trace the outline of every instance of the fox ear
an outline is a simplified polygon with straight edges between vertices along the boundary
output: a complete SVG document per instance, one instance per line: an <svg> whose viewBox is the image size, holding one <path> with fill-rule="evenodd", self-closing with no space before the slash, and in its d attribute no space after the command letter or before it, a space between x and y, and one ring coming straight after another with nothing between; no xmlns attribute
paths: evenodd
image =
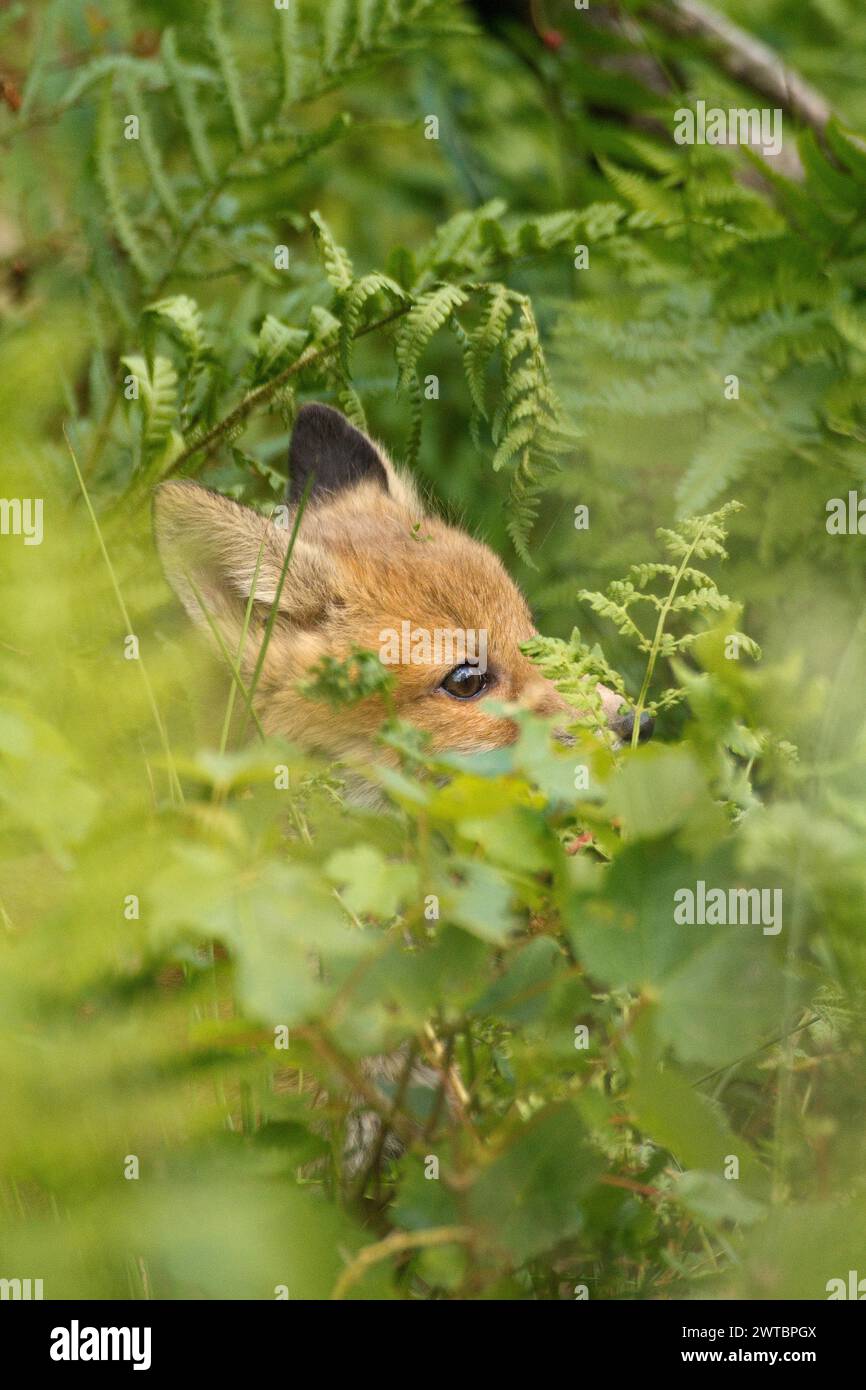
<svg viewBox="0 0 866 1390"><path fill-rule="evenodd" d="M286 569L289 532L253 510L190 482L167 482L157 488L154 499L154 524L157 547L169 582L194 621L211 631L214 625L235 655L244 629L247 606L255 584L248 628L248 647L256 651L276 595L280 591L278 627L285 638L287 629L302 630L317 625L332 602L337 589L337 574L325 549L298 536ZM249 657L249 650L242 654L242 666Z"/></svg>
<svg viewBox="0 0 866 1390"><path fill-rule="evenodd" d="M304 405L297 414L289 450L289 481L286 500L297 505L311 474L314 478L310 499L317 500L366 481L373 483L388 492L388 476L380 454L371 441L339 412L323 404L313 403Z"/></svg>

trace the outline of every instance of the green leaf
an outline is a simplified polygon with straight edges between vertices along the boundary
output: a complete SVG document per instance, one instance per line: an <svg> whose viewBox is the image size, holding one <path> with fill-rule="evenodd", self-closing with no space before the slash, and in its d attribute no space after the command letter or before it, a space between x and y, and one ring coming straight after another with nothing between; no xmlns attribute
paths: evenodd
<svg viewBox="0 0 866 1390"><path fill-rule="evenodd" d="M725 1169L731 1156L739 1158L740 1180L728 1180L732 1188L741 1180L752 1190L761 1185L762 1173L747 1142L733 1133L725 1120L722 1109L688 1084L686 1080L671 1067L660 1068L657 1056L651 1053L641 1063L629 1094L629 1103L641 1130L654 1142L669 1150L681 1167L724 1182Z"/></svg>
<svg viewBox="0 0 866 1390"><path fill-rule="evenodd" d="M342 888L342 897L348 908L358 914L371 913L383 919L392 918L416 889L416 873L411 865L388 863L379 850L369 845L358 845L351 849L339 851L328 860L325 869L329 877Z"/></svg>
<svg viewBox="0 0 866 1390"><path fill-rule="evenodd" d="M457 884L449 882L439 890L442 915L482 940L502 945L518 925L510 909L512 889L495 868L480 861L454 859L451 866L459 872L461 881Z"/></svg>
<svg viewBox="0 0 866 1390"><path fill-rule="evenodd" d="M522 1128L512 1128L508 1143L483 1172L470 1193L469 1205L472 1215L495 1245L504 1247L519 1264L579 1234L584 1222L583 1203L600 1170L600 1159L590 1150L583 1124L573 1109L565 1105L548 1108Z"/></svg>
<svg viewBox="0 0 866 1390"><path fill-rule="evenodd" d="M706 846L725 833L726 823L720 809L709 794L704 773L691 753L684 748L650 744L635 750L618 768L608 787L608 812L621 820L624 836L629 839L661 838L678 829L685 828L687 842Z"/></svg>

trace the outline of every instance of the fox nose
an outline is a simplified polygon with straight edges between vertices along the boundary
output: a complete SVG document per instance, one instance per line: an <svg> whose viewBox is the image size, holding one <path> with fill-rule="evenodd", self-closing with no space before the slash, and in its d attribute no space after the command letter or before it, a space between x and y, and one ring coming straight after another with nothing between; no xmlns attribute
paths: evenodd
<svg viewBox="0 0 866 1390"><path fill-rule="evenodd" d="M635 718L634 711L630 711L617 721L616 730L624 743L630 743L633 737ZM639 723L638 743L643 743L651 738L654 728L654 718L646 712L642 712Z"/></svg>
<svg viewBox="0 0 866 1390"><path fill-rule="evenodd" d="M635 716L634 710L626 707L624 699L613 690L603 684L599 683L596 688L609 727L623 744L629 744L633 736ZM639 742L645 742L651 737L654 727L654 719L646 712L642 712L639 725Z"/></svg>

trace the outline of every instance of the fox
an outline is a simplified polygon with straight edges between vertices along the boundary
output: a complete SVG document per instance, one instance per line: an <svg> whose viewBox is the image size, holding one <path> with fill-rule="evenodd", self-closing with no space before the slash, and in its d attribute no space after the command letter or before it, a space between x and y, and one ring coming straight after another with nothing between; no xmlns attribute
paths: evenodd
<svg viewBox="0 0 866 1390"><path fill-rule="evenodd" d="M325 656L345 662L358 648L378 652L393 678L390 697L392 713L426 733L433 753L475 754L499 748L517 739L516 721L490 708L492 701L565 722L574 711L520 648L537 631L525 598L499 558L484 542L439 518L424 502L410 475L396 467L384 449L331 406L312 402L299 408L290 440L287 490L281 523L189 480L164 481L154 493L155 537L165 574L188 615L201 627L218 631L245 679L251 678L275 601L277 608L253 700L265 733L283 736L310 750L349 764L383 754L376 742L385 714L382 697L374 695L342 710L303 695L302 687ZM635 717L612 689L597 685L607 724L618 741L630 741ZM307 497L287 569L284 564L298 507ZM652 720L644 713L638 734L642 742L652 733Z"/></svg>
<svg viewBox="0 0 866 1390"><path fill-rule="evenodd" d="M390 711L426 733L433 753L475 754L503 747L518 738L516 720L490 708L491 701L547 716L564 727L575 712L523 652L520 645L537 633L526 600L496 554L485 543L439 518L423 501L410 476L395 466L383 448L332 407L310 402L299 409L290 440L284 524L188 480L166 481L155 490L155 542L167 578L190 617L236 657L245 683L256 668L271 614L276 610L253 698L264 733L281 736L340 763L397 757L376 742L386 711L380 695L341 709L305 696L302 687L324 657L346 660L359 648L378 652L393 676ZM373 1154L397 1157L403 1148L394 1132L381 1133L382 1117L359 1095L353 1095L342 1146L342 1175L347 1182L366 1171ZM610 729L622 743L632 739L634 717L615 692L600 684L597 688ZM373 1083L398 1081L409 1056L405 1046L393 1054L361 1059L362 1073ZM411 1064L411 1083L433 1089L442 1083L442 1071L418 1059ZM349 797L357 804L378 807L378 794L362 778ZM461 1084L455 1068L449 1068L445 1093L449 1105L459 1104ZM652 722L644 714L639 737L649 737ZM288 565L287 550L298 524Z"/></svg>

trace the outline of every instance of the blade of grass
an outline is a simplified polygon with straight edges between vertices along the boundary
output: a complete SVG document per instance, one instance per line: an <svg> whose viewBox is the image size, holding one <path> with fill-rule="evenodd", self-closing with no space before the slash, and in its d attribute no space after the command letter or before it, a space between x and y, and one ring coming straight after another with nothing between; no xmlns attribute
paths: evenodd
<svg viewBox="0 0 866 1390"><path fill-rule="evenodd" d="M249 695L249 709L252 710L252 701L256 691L279 608L283 588L304 512L315 481L315 473L310 473L299 501L297 511L275 594L268 617L261 645L251 679Z"/></svg>
<svg viewBox="0 0 866 1390"><path fill-rule="evenodd" d="M127 634L133 634L134 628L92 504L72 443L64 425L63 431L76 475L97 539L125 626ZM153 718L158 731L168 770L171 800L183 803L184 797L165 728L143 657L139 654L138 665Z"/></svg>
<svg viewBox="0 0 866 1390"><path fill-rule="evenodd" d="M256 592L261 563L267 535L265 530L258 552L249 597L246 605L241 633L236 656L236 661L239 669L248 633L250 620ZM232 716L234 708L237 686L234 680L230 686L222 730L219 750L221 756L225 753Z"/></svg>
<svg viewBox="0 0 866 1390"><path fill-rule="evenodd" d="M248 713L252 717L262 742L267 738L259 719L252 706L250 692L244 684L242 677L222 635L207 608L203 597L189 571L184 571L185 578L189 585L233 678L245 701Z"/></svg>

